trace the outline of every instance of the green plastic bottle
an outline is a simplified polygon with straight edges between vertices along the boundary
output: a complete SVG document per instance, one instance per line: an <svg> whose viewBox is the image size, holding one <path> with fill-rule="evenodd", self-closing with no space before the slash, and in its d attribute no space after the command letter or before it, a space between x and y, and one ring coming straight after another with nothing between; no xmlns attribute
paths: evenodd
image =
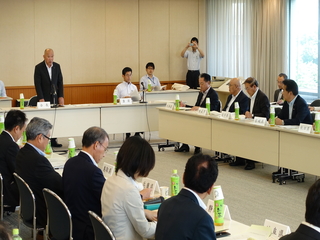
<svg viewBox="0 0 320 240"><path fill-rule="evenodd" d="M273 127L275 126L275 111L274 107L271 107L270 110L270 124L269 125Z"/></svg>
<svg viewBox="0 0 320 240"><path fill-rule="evenodd" d="M175 170L177 169L173 170L173 174L171 176L171 196L175 196L179 193L180 189L180 178L178 174L177 175L177 170Z"/></svg>
<svg viewBox="0 0 320 240"><path fill-rule="evenodd" d="M236 101L234 105L235 111L235 120L239 120L240 119L239 114L240 108L239 107L239 103L237 102Z"/></svg>
<svg viewBox="0 0 320 240"><path fill-rule="evenodd" d="M12 239L15 240L22 240L22 239L19 235L19 229L15 228L13 230L13 234Z"/></svg>
<svg viewBox="0 0 320 240"><path fill-rule="evenodd" d="M24 146L27 142L26 131L23 131L22 138L22 145Z"/></svg>
<svg viewBox="0 0 320 240"><path fill-rule="evenodd" d="M51 142L49 141L45 149L45 154L50 155L52 154L52 151Z"/></svg>
<svg viewBox="0 0 320 240"><path fill-rule="evenodd" d="M208 114L209 116L210 114L210 98L206 98L206 107Z"/></svg>
<svg viewBox="0 0 320 240"><path fill-rule="evenodd" d="M224 198L221 186L214 186L214 222L215 226L222 226L224 223Z"/></svg>
<svg viewBox="0 0 320 240"><path fill-rule="evenodd" d="M179 111L180 107L180 99L178 94L176 95L175 106L175 110L178 111Z"/></svg>
<svg viewBox="0 0 320 240"><path fill-rule="evenodd" d="M152 87L150 79L148 79L148 92L151 92L152 91Z"/></svg>
<svg viewBox="0 0 320 240"><path fill-rule="evenodd" d="M116 105L117 105L117 90L115 89L113 93L113 104Z"/></svg>
<svg viewBox="0 0 320 240"><path fill-rule="evenodd" d="M74 157L76 155L75 152L75 145L74 138L69 138L68 141L69 139L68 152L68 159Z"/></svg>
<svg viewBox="0 0 320 240"><path fill-rule="evenodd" d="M24 94L22 93L20 93L20 109L24 109Z"/></svg>
<svg viewBox="0 0 320 240"><path fill-rule="evenodd" d="M320 134L320 113L316 113L315 118L315 129L314 133L316 134Z"/></svg>
<svg viewBox="0 0 320 240"><path fill-rule="evenodd" d="M5 127L4 124L4 116L2 115L0 115L0 134L1 134Z"/></svg>

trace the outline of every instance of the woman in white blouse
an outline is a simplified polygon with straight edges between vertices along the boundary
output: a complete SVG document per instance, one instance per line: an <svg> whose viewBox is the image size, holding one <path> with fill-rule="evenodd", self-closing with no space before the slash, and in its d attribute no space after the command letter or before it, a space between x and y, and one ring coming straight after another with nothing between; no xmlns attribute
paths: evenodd
<svg viewBox="0 0 320 240"><path fill-rule="evenodd" d="M121 147L117 156L116 174L106 180L103 188L101 197L102 211L102 217L104 221L109 227L117 240L140 240L144 238L153 238L155 233L156 225L155 221L157 215L156 213L143 208L143 204L136 180L140 177L147 177L150 171L154 168L155 162L155 155L153 150L149 143L140 137L133 136L127 139Z"/></svg>

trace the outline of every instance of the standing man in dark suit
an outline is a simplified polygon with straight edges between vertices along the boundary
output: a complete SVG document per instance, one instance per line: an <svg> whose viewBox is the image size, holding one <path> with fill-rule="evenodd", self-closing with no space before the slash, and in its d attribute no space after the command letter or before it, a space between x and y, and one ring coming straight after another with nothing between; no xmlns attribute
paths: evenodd
<svg viewBox="0 0 320 240"><path fill-rule="evenodd" d="M282 109L278 116L275 120L276 125L300 125L300 123L312 124L312 118L308 106L306 102L303 98L298 95L298 85L294 80L288 79L283 81L283 97L285 101Z"/></svg>
<svg viewBox="0 0 320 240"><path fill-rule="evenodd" d="M197 111L200 107L202 108L206 108L206 98L210 98L210 111L220 111L220 102L218 98L218 96L216 92L211 86L211 77L210 75L206 73L202 73L198 79L200 87L200 90L195 106L192 106L186 105L181 102L180 101L180 106L183 107L191 107L192 112L193 111ZM189 152L189 146L186 144L182 144L181 148L174 150L177 152ZM201 152L201 148L197 147L195 147L194 155L195 154L197 154Z"/></svg>
<svg viewBox="0 0 320 240"><path fill-rule="evenodd" d="M217 178L218 174L218 169L217 164L210 156L199 154L191 157L186 164L183 180L185 187L180 191L178 195L170 198L162 203L158 211L158 221L155 235L155 239L160 240L183 240L187 239L200 240L212 240L216 239L213 220L211 216L206 211L206 206L203 202L203 199L210 194L213 188L213 185Z"/></svg>
<svg viewBox="0 0 320 240"><path fill-rule="evenodd" d="M282 91L283 93L283 81L287 79L288 79L287 75L283 73L281 73L278 75L277 82L278 88L279 89L275 90L274 97L274 102L276 102L278 104L282 105L284 103L283 98Z"/></svg>
<svg viewBox="0 0 320 240"><path fill-rule="evenodd" d="M270 103L268 97L260 90L258 86L258 82L255 78L249 77L244 81L245 88L247 92L250 97L249 102L249 109L245 113L246 118L263 117L267 119L268 120L269 119L270 111ZM234 166L236 162L238 165L241 161L243 165L244 164L246 160L245 170L251 170L255 168L255 161L238 157L236 161L232 163L229 165Z"/></svg>
<svg viewBox="0 0 320 240"><path fill-rule="evenodd" d="M305 222L302 222L296 231L288 235L281 237L280 240L319 240L320 238L320 179L318 179L310 188L306 199L306 203Z"/></svg>
<svg viewBox="0 0 320 240"><path fill-rule="evenodd" d="M230 80L229 85L229 89L230 95L228 96L226 104L222 111L233 112L235 111L234 107L234 103L237 102L239 103L240 110L240 114L244 114L248 109L248 102L249 100L247 96L242 92L241 87L240 81L238 78L234 78Z"/></svg>
<svg viewBox="0 0 320 240"><path fill-rule="evenodd" d="M54 58L54 53L52 49L48 48L49 49L45 49L43 57L44 61L35 66L34 77L34 84L36 89L38 101L41 102L48 101L52 104L58 104L62 106L64 105L64 99L63 78L60 66L57 62L53 62ZM50 144L54 147L61 147L62 145L57 143L56 138L53 138Z"/></svg>
<svg viewBox="0 0 320 240"><path fill-rule="evenodd" d="M36 217L37 225L45 228L47 221L47 211L44 197L42 192L43 188L47 188L53 191L57 194L62 197L62 177L54 169L46 157L44 151L50 139L52 125L45 119L34 117L29 123L26 129L27 142L24 147L19 150L16 160L16 172L29 186L35 195L36 203ZM37 240L43 238L41 230L37 236Z"/></svg>
<svg viewBox="0 0 320 240"><path fill-rule="evenodd" d="M20 139L26 126L27 119L25 113L19 110L10 110L7 114L4 122L5 126L5 130L1 133L0 138L0 173L2 174L3 180L4 207L4 211L15 212L15 208L19 205L19 194L17 186L14 180L13 173L15 172L16 164L16 157L20 148L16 142Z"/></svg>
<svg viewBox="0 0 320 240"><path fill-rule="evenodd" d="M109 137L105 130L99 127L91 127L85 131L82 140L82 149L78 156L69 159L64 166L63 177L63 186L65 201L72 215L73 231L73 240L94 240L94 231L90 221L88 211L90 210L101 216L101 194L105 179L101 170L97 165L104 156L109 143Z"/></svg>

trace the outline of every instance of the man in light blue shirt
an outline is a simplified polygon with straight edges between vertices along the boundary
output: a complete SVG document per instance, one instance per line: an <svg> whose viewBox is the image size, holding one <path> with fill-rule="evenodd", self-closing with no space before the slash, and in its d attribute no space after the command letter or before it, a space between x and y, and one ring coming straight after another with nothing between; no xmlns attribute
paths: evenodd
<svg viewBox="0 0 320 240"><path fill-rule="evenodd" d="M154 77L153 73L155 69L155 66L153 62L148 62L146 65L146 69L147 75L144 75L140 80L140 90L143 90L148 89L149 80L152 88L153 90L155 87L159 87L160 89L161 85L159 80L155 75Z"/></svg>
<svg viewBox="0 0 320 240"><path fill-rule="evenodd" d="M7 97L4 83L2 82L4 81L0 81L0 97Z"/></svg>

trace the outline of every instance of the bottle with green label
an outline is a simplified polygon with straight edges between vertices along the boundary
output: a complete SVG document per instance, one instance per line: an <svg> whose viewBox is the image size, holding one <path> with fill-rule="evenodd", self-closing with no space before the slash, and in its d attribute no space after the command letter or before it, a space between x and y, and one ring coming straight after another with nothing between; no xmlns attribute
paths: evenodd
<svg viewBox="0 0 320 240"><path fill-rule="evenodd" d="M20 109L24 109L24 94L22 93L20 93Z"/></svg>
<svg viewBox="0 0 320 240"><path fill-rule="evenodd" d="M12 239L15 240L22 240L22 239L19 234L19 229L15 228L13 230L13 234Z"/></svg>
<svg viewBox="0 0 320 240"><path fill-rule="evenodd" d="M206 98L206 107L208 114L209 116L210 114L210 109L211 111L210 106L210 98Z"/></svg>
<svg viewBox="0 0 320 240"><path fill-rule="evenodd" d="M175 110L178 111L179 111L180 107L180 99L178 94L176 95L175 106Z"/></svg>
<svg viewBox="0 0 320 240"><path fill-rule="evenodd" d="M175 196L179 193L180 189L180 178L178 174L177 175L177 170L173 170L173 174L171 176L171 196Z"/></svg>
<svg viewBox="0 0 320 240"><path fill-rule="evenodd" d="M320 113L316 113L315 118L315 129L314 133L316 134L320 134Z"/></svg>
<svg viewBox="0 0 320 240"><path fill-rule="evenodd" d="M148 80L148 92L151 92L152 90L151 80L149 78Z"/></svg>
<svg viewBox="0 0 320 240"><path fill-rule="evenodd" d="M4 116L2 115L0 115L0 134L1 134L5 127L4 124Z"/></svg>
<svg viewBox="0 0 320 240"><path fill-rule="evenodd" d="M113 93L113 104L116 105L117 105L117 89L115 89Z"/></svg>
<svg viewBox="0 0 320 240"><path fill-rule="evenodd" d="M214 186L214 222L215 226L222 226L224 223L224 198L221 186Z"/></svg>
<svg viewBox="0 0 320 240"><path fill-rule="evenodd" d="M234 103L235 113L235 120L239 120L240 119L239 114L240 111L239 104L240 103L236 102Z"/></svg>
<svg viewBox="0 0 320 240"><path fill-rule="evenodd" d="M22 138L22 145L24 146L27 142L26 131L23 131Z"/></svg>
<svg viewBox="0 0 320 240"><path fill-rule="evenodd" d="M273 127L275 126L275 109L276 108L272 107L270 109L270 124L269 125Z"/></svg>
<svg viewBox="0 0 320 240"><path fill-rule="evenodd" d="M51 142L49 141L45 149L45 154L50 155L52 154L52 151Z"/></svg>
<svg viewBox="0 0 320 240"><path fill-rule="evenodd" d="M75 143L74 138L69 138L68 141L69 139L68 154L68 158L71 158L75 156Z"/></svg>

